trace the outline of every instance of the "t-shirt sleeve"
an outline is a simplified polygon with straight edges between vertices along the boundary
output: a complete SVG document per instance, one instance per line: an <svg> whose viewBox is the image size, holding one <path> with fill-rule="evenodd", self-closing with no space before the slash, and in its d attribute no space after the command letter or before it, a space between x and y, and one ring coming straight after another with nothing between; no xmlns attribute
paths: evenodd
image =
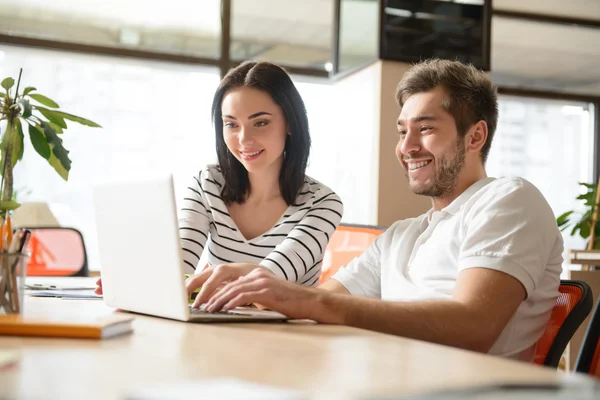
<svg viewBox="0 0 600 400"><path fill-rule="evenodd" d="M185 193L179 215L179 232L182 251L182 255L186 273L193 274L196 268L207 241L210 227L210 213L205 196L205 190L210 190L202 186L201 182L209 183L205 180L209 172L205 170L193 177Z"/></svg>
<svg viewBox="0 0 600 400"><path fill-rule="evenodd" d="M464 234L459 253L459 269L463 270L468 268L481 267L501 271L512 276L521 282L529 296L542 279L549 260L560 236L552 210L538 189L528 182L520 179L508 179L499 186L478 199L465 214L463 224Z"/></svg>
<svg viewBox="0 0 600 400"><path fill-rule="evenodd" d="M381 298L381 245L385 242L387 234L389 234L389 230L374 239L370 246L359 256L346 265L341 267L331 278L336 280L342 284L352 295L357 295L366 297Z"/></svg>

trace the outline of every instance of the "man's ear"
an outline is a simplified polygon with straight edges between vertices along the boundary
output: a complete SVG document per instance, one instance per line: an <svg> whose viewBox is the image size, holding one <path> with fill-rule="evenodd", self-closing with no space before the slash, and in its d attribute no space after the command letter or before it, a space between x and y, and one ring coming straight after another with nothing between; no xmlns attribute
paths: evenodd
<svg viewBox="0 0 600 400"><path fill-rule="evenodd" d="M467 152L476 152L481 151L487 140L488 136L488 127L486 121L480 120L473 125L469 130L467 134L466 141L467 145L466 148Z"/></svg>

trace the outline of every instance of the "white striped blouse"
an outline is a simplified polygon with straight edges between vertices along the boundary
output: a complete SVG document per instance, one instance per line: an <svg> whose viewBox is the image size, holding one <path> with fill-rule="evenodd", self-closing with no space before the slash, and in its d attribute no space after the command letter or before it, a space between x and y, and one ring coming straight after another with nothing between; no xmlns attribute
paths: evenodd
<svg viewBox="0 0 600 400"><path fill-rule="evenodd" d="M319 280L324 251L331 236L340 222L343 211L343 205L338 195L326 186L307 176L294 204L289 206L272 228L260 236L248 240L243 236L230 216L226 206L221 197L221 191L225 182L223 176L216 166L212 165L203 170L195 177L184 198L179 220L179 229L186 273L194 273L202 253L206 250L209 265L239 262L255 263L267 268L280 278L311 286L315 285Z"/></svg>

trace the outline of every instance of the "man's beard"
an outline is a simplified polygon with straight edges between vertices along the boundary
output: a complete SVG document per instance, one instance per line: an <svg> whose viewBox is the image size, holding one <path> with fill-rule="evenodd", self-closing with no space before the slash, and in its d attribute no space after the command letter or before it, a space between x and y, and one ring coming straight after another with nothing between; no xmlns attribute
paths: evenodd
<svg viewBox="0 0 600 400"><path fill-rule="evenodd" d="M434 173L433 181L426 186L422 187L413 187L411 184L411 189L415 194L427 196L435 198L443 198L452 193L456 187L459 175L465 164L465 158L466 152L464 146L464 139L459 137L456 141L456 147L454 156L450 158L442 156L436 161L436 169Z"/></svg>

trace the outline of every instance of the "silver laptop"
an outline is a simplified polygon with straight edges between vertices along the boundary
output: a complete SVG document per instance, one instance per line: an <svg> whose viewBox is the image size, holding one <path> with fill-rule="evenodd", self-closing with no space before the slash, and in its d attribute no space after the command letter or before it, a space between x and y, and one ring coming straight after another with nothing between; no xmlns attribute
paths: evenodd
<svg viewBox="0 0 600 400"><path fill-rule="evenodd" d="M172 175L142 180L114 182L96 185L94 189L94 203L102 276L104 301L107 305L128 311L183 321L204 322L248 322L283 321L287 319L283 314L251 308L241 308L221 313L210 313L190 308L185 287L185 279L179 238L177 217Z"/></svg>

